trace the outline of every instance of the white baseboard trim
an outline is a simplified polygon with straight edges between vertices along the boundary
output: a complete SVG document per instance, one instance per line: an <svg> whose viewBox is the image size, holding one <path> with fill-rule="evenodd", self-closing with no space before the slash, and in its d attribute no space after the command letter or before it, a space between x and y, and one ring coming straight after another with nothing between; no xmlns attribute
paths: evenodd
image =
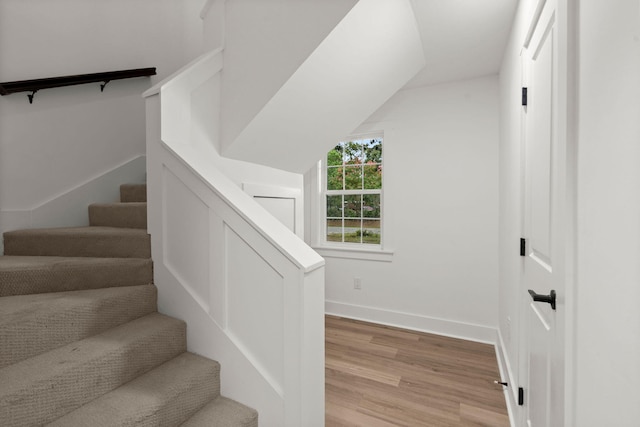
<svg viewBox="0 0 640 427"><path fill-rule="evenodd" d="M119 185L123 183L143 183L146 179L146 157L142 155L129 160L98 176L93 177L73 188L53 197L37 206L26 209L6 209L0 210L0 232L28 228L67 227L88 225L88 206L92 203L119 201ZM3 253L2 239L0 239L0 253Z"/></svg>
<svg viewBox="0 0 640 427"><path fill-rule="evenodd" d="M517 390L518 386L515 381L511 367L511 365L504 351L505 348L502 336L498 329L497 334L498 340L495 347L497 360L501 378L501 381L508 383L509 387L504 387L504 394L511 427L516 427L517 425L516 421L518 417Z"/></svg>
<svg viewBox="0 0 640 427"><path fill-rule="evenodd" d="M378 308L342 303L334 301L325 301L325 310L326 314L359 320L423 332L495 345L497 341L497 330L490 327L429 317L408 313L387 310Z"/></svg>

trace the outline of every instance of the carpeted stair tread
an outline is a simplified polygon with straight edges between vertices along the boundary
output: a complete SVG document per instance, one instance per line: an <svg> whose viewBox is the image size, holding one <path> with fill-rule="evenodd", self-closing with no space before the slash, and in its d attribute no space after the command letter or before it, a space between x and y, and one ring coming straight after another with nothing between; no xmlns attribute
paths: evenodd
<svg viewBox="0 0 640 427"><path fill-rule="evenodd" d="M153 313L102 333L11 365L0 370L0 425L6 427L42 424L53 421L94 399L126 383L186 351L186 327L184 322L157 313Z"/></svg>
<svg viewBox="0 0 640 427"><path fill-rule="evenodd" d="M154 285L142 285L130 287L108 288L101 289L14 296L0 298L0 368L13 364L45 352L100 333L156 311L157 291Z"/></svg>
<svg viewBox="0 0 640 427"><path fill-rule="evenodd" d="M5 255L57 256L80 257L143 258L151 258L150 237L145 230L141 229L110 227L90 227L55 228L18 230L4 233L4 243Z"/></svg>
<svg viewBox="0 0 640 427"><path fill-rule="evenodd" d="M89 207L90 226L23 230L4 233L5 256L0 256L0 427L11 427L51 424L57 426L174 426L257 427L257 412L220 395L220 367L218 363L186 352L186 323L157 313L157 290L154 285L150 243L147 227L146 184L127 184L120 187L121 203L94 204Z"/></svg>
<svg viewBox="0 0 640 427"><path fill-rule="evenodd" d="M184 353L153 370L81 407L50 424L51 427L79 427L136 426L141 427L164 426L178 426L210 401L219 395L219 375L220 367L218 363L191 353Z"/></svg>
<svg viewBox="0 0 640 427"><path fill-rule="evenodd" d="M221 396L207 405L186 422L181 425L181 427L258 427L258 413L253 409L245 406L233 400Z"/></svg>
<svg viewBox="0 0 640 427"><path fill-rule="evenodd" d="M102 226L128 228L134 228L147 229L147 206L146 202L130 202L128 203L93 204L88 207L89 214L89 222L91 226Z"/></svg>
<svg viewBox="0 0 640 427"><path fill-rule="evenodd" d="M0 297L6 296L100 288L122 286L134 286L152 283L153 279L152 264L151 258L102 258L78 257L24 256L0 256Z"/></svg>
<svg viewBox="0 0 640 427"><path fill-rule="evenodd" d="M147 197L146 191L147 189L146 184L124 184L120 186L120 201L125 203L134 202L147 202Z"/></svg>

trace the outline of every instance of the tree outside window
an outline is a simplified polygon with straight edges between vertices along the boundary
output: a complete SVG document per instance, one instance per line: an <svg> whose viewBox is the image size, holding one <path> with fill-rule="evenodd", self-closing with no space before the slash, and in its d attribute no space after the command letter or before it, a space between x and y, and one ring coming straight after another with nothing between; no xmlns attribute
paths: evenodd
<svg viewBox="0 0 640 427"><path fill-rule="evenodd" d="M381 245L381 206L382 184L382 138L365 138L339 143L327 154L326 163L326 242L333 242L369 244Z"/></svg>

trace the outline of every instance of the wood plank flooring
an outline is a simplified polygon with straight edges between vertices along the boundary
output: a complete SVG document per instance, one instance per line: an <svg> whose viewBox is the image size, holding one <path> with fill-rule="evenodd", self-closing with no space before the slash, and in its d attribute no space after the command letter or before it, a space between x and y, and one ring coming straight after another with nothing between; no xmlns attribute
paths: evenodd
<svg viewBox="0 0 640 427"><path fill-rule="evenodd" d="M502 387L493 383L499 376L494 346L389 327L326 315L326 426L336 427L359 426L365 427L418 426L442 427L473 426L508 427L509 423Z"/></svg>

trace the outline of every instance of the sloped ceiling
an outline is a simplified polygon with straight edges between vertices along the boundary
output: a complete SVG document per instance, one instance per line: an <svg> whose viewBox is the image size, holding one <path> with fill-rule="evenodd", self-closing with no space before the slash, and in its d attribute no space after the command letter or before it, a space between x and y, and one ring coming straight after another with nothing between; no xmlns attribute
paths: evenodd
<svg viewBox="0 0 640 427"><path fill-rule="evenodd" d="M306 172L337 140L349 134L423 68L425 63L419 33L410 0L359 0L323 41L244 128L236 138L223 139L221 146L223 156L251 162L295 172Z"/></svg>
<svg viewBox="0 0 640 427"><path fill-rule="evenodd" d="M313 52L359 0L226 0L225 5L225 41L221 120L222 124L221 137L223 147L231 144L263 108L266 104Z"/></svg>
<svg viewBox="0 0 640 427"><path fill-rule="evenodd" d="M424 86L493 74L498 72L511 28L518 0L411 0L421 36L426 62L426 67L408 83L405 88Z"/></svg>
<svg viewBox="0 0 640 427"><path fill-rule="evenodd" d="M356 0L351 0L327 16L329 23L342 13L347 13L338 24L322 25L333 29L310 55L293 55L306 58L293 74L287 74L287 82L277 79L265 87L265 74L290 56L276 56L269 44L259 49L257 68L248 67L248 54L234 53L233 37L229 37L225 55L222 122L223 126L221 150L223 156L296 172L304 172L320 158L335 141L352 132L393 95L397 90L497 74L499 70L518 0ZM227 19L246 2L249 8L242 10L241 17L253 11L253 25L239 25L237 40L241 41L260 26L262 35L288 34L290 29L273 25L272 19L293 17L302 38L308 22L315 22L320 18L309 12L314 3L329 0L275 0L264 3L273 18L265 21L263 13L255 15L256 0L243 0L228 10ZM229 84L238 73L233 67L233 58L238 58L245 71L256 73L257 82L245 79L246 86L238 85L245 95L229 90ZM281 43L270 43L286 52L286 36ZM260 94L248 89L252 84L263 89ZM302 11L295 10L290 3L299 5ZM255 43L244 43L256 51ZM291 70L295 64L287 64L286 69ZM281 9L271 9L282 2Z"/></svg>

